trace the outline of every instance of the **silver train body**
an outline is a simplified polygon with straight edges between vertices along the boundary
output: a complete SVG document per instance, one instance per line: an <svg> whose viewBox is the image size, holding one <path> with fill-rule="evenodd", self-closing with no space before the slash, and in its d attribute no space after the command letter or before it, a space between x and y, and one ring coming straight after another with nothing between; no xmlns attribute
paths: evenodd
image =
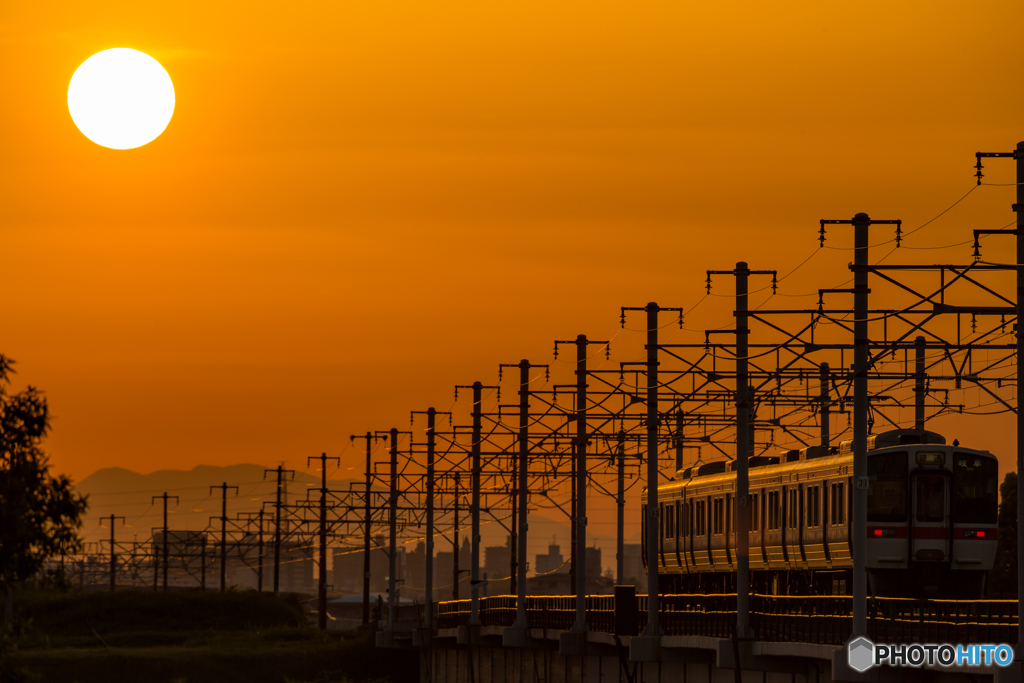
<svg viewBox="0 0 1024 683"><path fill-rule="evenodd" d="M852 539L853 452L849 441L837 448L814 447L749 460L749 563L753 591L774 594L843 594L849 591L852 566L851 543L866 543L869 590L879 596L982 597L986 572L992 568L997 542L998 462L991 453L947 444L940 434L923 430L896 430L869 437L867 537ZM661 592L734 591L736 560L736 474L730 463L716 462L679 471L674 480L658 487L658 557ZM649 518L644 504L643 556L646 564L646 522Z"/></svg>

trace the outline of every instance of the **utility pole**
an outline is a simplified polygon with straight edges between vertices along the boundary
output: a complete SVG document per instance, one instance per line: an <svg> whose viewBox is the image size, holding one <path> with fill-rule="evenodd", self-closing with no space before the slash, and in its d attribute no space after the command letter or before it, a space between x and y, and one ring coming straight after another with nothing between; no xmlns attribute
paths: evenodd
<svg viewBox="0 0 1024 683"><path fill-rule="evenodd" d="M426 589L425 600L424 627L432 633L434 625L433 604L433 572L434 550L434 531L435 441L435 430L436 410L432 407L427 410L428 419L427 440L427 534L425 566Z"/></svg>
<svg viewBox="0 0 1024 683"><path fill-rule="evenodd" d="M459 558L459 472L453 473L454 486L453 507L453 537L452 541L453 545L453 600L459 600L459 581L460 577Z"/></svg>
<svg viewBox="0 0 1024 683"><path fill-rule="evenodd" d="M512 367L519 367L519 398L518 463L518 541L516 569L517 605L517 616L511 627L505 629L503 633L503 645L507 647L526 647L529 639L529 628L526 607L526 589L528 510L529 413L530 403L529 374L531 369L543 367L547 370L548 365L532 365L528 360L524 359ZM500 367L510 367L508 364Z"/></svg>
<svg viewBox="0 0 1024 683"><path fill-rule="evenodd" d="M482 399L482 386L481 382L474 382L473 387L473 395L471 459L471 580L471 613L469 622L470 628L479 627L480 623L479 608L480 570L480 508L481 494L480 489L481 479Z"/></svg>
<svg viewBox="0 0 1024 683"><path fill-rule="evenodd" d="M178 496L170 496L166 491L160 496L152 496L152 502L163 499L163 537L162 541L163 577L162 585L165 592L168 588L168 566L169 562L168 541L169 530L168 529L168 500L171 498L175 499L176 504L180 504L180 500Z"/></svg>
<svg viewBox="0 0 1024 683"><path fill-rule="evenodd" d="M574 443L575 463L574 498L576 502L572 523L576 531L575 538L576 569L575 574L576 607L574 624L570 631L577 633L585 633L588 629L586 617L586 590L585 585L587 572L586 555L587 529L587 448L590 438L587 420L588 416L587 401L588 347L593 344L608 347L608 341L588 340L587 335L581 334L573 341L555 341L556 351L559 344L574 344L576 348L576 389L574 418L576 429Z"/></svg>
<svg viewBox="0 0 1024 683"><path fill-rule="evenodd" d="M264 472L264 480L269 472L275 472L277 476L275 512L274 555L273 590L275 596L279 594L279 581L281 538L281 515L282 503L281 498L283 489L284 473L291 473L294 480L294 470L290 470L284 469L283 465L279 465L276 469L266 469Z"/></svg>
<svg viewBox="0 0 1024 683"><path fill-rule="evenodd" d="M624 584L624 520L625 498L625 431L620 429L617 435L617 492L616 501L617 507L616 564L616 583L620 585Z"/></svg>
<svg viewBox="0 0 1024 683"><path fill-rule="evenodd" d="M397 443L399 431L397 428L393 428L386 433L390 439L390 446L389 450L390 460L389 520L389 565L388 588L388 623L386 631L396 631L397 588L397 514L398 492L398 447Z"/></svg>
<svg viewBox="0 0 1024 683"><path fill-rule="evenodd" d="M660 418L658 408L658 316L660 309L656 302L651 302L646 306L647 352L647 414L646 419L647 441L647 528L646 533L648 564L648 623L643 635L652 638L660 638L663 634L660 624L658 549L659 509L657 497L658 477L658 427Z"/></svg>
<svg viewBox="0 0 1024 683"><path fill-rule="evenodd" d="M121 518L123 525L125 522L125 517L112 515L109 516L110 524L110 591L114 593L116 586L116 566L117 568L115 537L115 528L116 520Z"/></svg>
<svg viewBox="0 0 1024 683"><path fill-rule="evenodd" d="M200 539L200 549L201 571L201 591L205 592L206 588L206 551L207 539L204 531Z"/></svg>
<svg viewBox="0 0 1024 683"><path fill-rule="evenodd" d="M225 481L221 486L210 486L210 492L212 496L214 489L221 489L222 493L222 514L220 518L222 529L221 537L220 560L220 587L219 592L224 593L226 589L227 538L227 489L235 489L237 497L239 490L238 486L228 486ZM205 560L205 551L204 553L204 562Z"/></svg>
<svg viewBox="0 0 1024 683"><path fill-rule="evenodd" d="M364 527L363 576L363 588L362 621L363 626L367 626L370 621L370 560L372 525L372 516L371 491L373 471L371 458L372 444L375 439L387 438L368 432L364 435L354 435L350 436L351 443L357 438L365 439L366 468L365 473Z"/></svg>
<svg viewBox="0 0 1024 683"><path fill-rule="evenodd" d="M470 574L471 608L468 627L458 641L473 645L478 641L481 622L479 610L479 603L481 587L484 583L480 573L480 548L481 476L482 424L482 392L484 388L499 389L495 386L485 387L479 380L470 386L456 385L456 392L460 388L472 388L473 392L471 451L471 500L470 504L471 520L471 563Z"/></svg>
<svg viewBox="0 0 1024 683"><path fill-rule="evenodd" d="M974 230L976 242L979 234L1014 234L1016 243L1016 321L1014 329L1017 346L1015 376L1019 377L1021 364L1020 342L1024 329L1024 260L1024 142L1018 142L1015 151L1006 153L977 153L977 181L980 186L983 175L981 159L985 157L1012 157L1016 163L1016 203L1011 207L1016 213L1016 229L1007 231L997 230ZM1017 524L1018 609L1018 642L1015 651L1015 665L1024 669L1024 570L1024 523ZM1016 412L1017 461L1017 520L1024 520L1024 447L1024 408L1020 405L1019 394Z"/></svg>
<svg viewBox="0 0 1024 683"><path fill-rule="evenodd" d="M658 455L658 431L660 419L658 408L658 350L659 312L678 311L680 327L682 326L682 308L663 308L653 301L642 308L622 307L621 319L624 327L626 311L645 311L647 336L646 385L646 432L647 466L646 481L647 491L646 531L645 535L648 577L648 622L642 634L630 640L631 658L641 661L658 661L660 657L660 639L663 634L659 619L659 578L658 561L659 510L657 491L659 478Z"/></svg>
<svg viewBox="0 0 1024 683"><path fill-rule="evenodd" d="M683 432L684 414L681 406L676 413L676 424L675 449L675 473L683 469L683 447L684 445Z"/></svg>
<svg viewBox="0 0 1024 683"><path fill-rule="evenodd" d="M825 448L830 447L830 390L829 386L830 382L830 370L828 362L819 364L820 382L820 396L819 401L820 423L820 445Z"/></svg>
<svg viewBox="0 0 1024 683"><path fill-rule="evenodd" d="M736 562L737 618L735 634L736 639L746 639L751 637L749 617L749 525L750 521L749 490L749 459L753 445L751 436L751 403L750 378L748 365L749 347L748 308L748 276L755 274L773 275L772 287L774 293L776 286L776 271L750 271L747 262L737 262L734 271L708 271L708 282L712 274L727 274L735 276L736 358L735 400L736 420L736 454L735 459L737 512L735 516L736 534Z"/></svg>
<svg viewBox="0 0 1024 683"><path fill-rule="evenodd" d="M925 370L925 339L922 335L915 338L915 385L914 389L915 395L915 429L922 430L925 428L925 404L927 392L927 376Z"/></svg>
<svg viewBox="0 0 1024 683"><path fill-rule="evenodd" d="M854 452L853 473L854 489L851 493L853 517L852 521L853 597L852 611L853 629L851 640L867 636L866 513L869 483L866 464L869 411L868 373L872 364L869 352L868 319L869 229L872 224L901 224L900 220L873 220L865 213L857 213L852 220L821 220L822 232L825 224L852 224L854 228L854 262L851 268L854 272L854 340L853 387L854 399L853 422L853 446Z"/></svg>
<svg viewBox="0 0 1024 683"><path fill-rule="evenodd" d="M263 589L264 549L263 527L264 510L262 505L258 512L258 566L257 570L258 588L258 592L261 593Z"/></svg>
<svg viewBox="0 0 1024 683"><path fill-rule="evenodd" d="M327 460L337 460L340 467L340 457L329 457L323 452L319 458L321 465L321 476L319 534L319 550L320 558L318 576L318 624L320 630L327 630L327 572L326 568L327 548ZM307 467L314 458L307 457Z"/></svg>

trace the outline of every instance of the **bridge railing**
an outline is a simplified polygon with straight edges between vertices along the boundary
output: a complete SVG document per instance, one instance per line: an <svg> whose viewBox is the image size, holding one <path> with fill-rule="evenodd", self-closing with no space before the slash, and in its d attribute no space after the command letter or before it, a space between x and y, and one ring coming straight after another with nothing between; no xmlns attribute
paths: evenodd
<svg viewBox="0 0 1024 683"><path fill-rule="evenodd" d="M527 620L531 627L559 630L569 630L575 622L575 596L527 596L526 601ZM490 596L480 598L480 617L482 626L511 626L517 615L517 596ZM471 600L458 600L438 603L437 615L437 626L440 630L469 624ZM612 596L587 596L587 617L592 629L606 624L610 629L614 619L614 601Z"/></svg>
<svg viewBox="0 0 1024 683"><path fill-rule="evenodd" d="M974 643L1017 643L1017 600L922 600L895 598L877 598L869 601L868 618L869 637L875 642Z"/></svg>
<svg viewBox="0 0 1024 683"><path fill-rule="evenodd" d="M917 642L954 643L1016 643L1017 602L1012 600L962 601L874 598L868 604L868 635L874 642L889 643ZM841 646L848 640L852 629L852 596L777 596L756 594L751 596L751 624L757 640L795 642ZM736 618L736 594L686 595L660 595L660 622L666 635L699 636L727 638L732 637ZM575 596L528 596L526 606L529 627L568 631L575 623ZM481 624L485 626L510 626L516 618L516 596L492 596L479 599ZM587 620L590 631L615 633L615 597L610 595L586 596ZM436 627L443 629L469 624L470 600L438 602ZM647 595L636 595L638 634L647 626Z"/></svg>
<svg viewBox="0 0 1024 683"><path fill-rule="evenodd" d="M703 636L719 638L731 638L736 622L736 594L666 594L660 596L659 621L665 635L694 636ZM637 595L641 633L647 627L648 596L644 595Z"/></svg>
<svg viewBox="0 0 1024 683"><path fill-rule="evenodd" d="M779 596L755 594L750 597L751 625L758 640L778 642L797 642L830 645L843 645L849 637L852 629L852 596Z"/></svg>

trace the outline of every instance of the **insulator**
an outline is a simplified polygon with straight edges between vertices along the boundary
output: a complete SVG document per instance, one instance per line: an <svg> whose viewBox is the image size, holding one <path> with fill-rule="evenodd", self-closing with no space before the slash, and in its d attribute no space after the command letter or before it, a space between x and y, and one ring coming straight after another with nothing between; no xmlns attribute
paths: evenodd
<svg viewBox="0 0 1024 683"><path fill-rule="evenodd" d="M558 359L558 346L557 341L554 346L554 351L553 355L554 359Z"/></svg>
<svg viewBox="0 0 1024 683"><path fill-rule="evenodd" d="M499 382L502 381L503 377L503 368L499 366Z"/></svg>
<svg viewBox="0 0 1024 683"><path fill-rule="evenodd" d="M549 368L546 367L545 370L545 381L548 382L550 378L549 373Z"/></svg>
<svg viewBox="0 0 1024 683"><path fill-rule="evenodd" d="M710 294L711 288L711 277L710 270L707 274L706 283L706 291L709 295Z"/></svg>
<svg viewBox="0 0 1024 683"><path fill-rule="evenodd" d="M1005 333L1005 315L1001 315L1000 331Z"/></svg>
<svg viewBox="0 0 1024 683"><path fill-rule="evenodd" d="M610 345L606 345L606 360L610 360Z"/></svg>
<svg viewBox="0 0 1024 683"><path fill-rule="evenodd" d="M980 154L977 157L977 163L975 167L977 170L975 176L977 179L977 184L980 185L983 177L982 169L984 168L982 164Z"/></svg>
<svg viewBox="0 0 1024 683"><path fill-rule="evenodd" d="M778 285L777 277L777 273L773 271L772 278L772 291L773 295L777 293Z"/></svg>
<svg viewBox="0 0 1024 683"><path fill-rule="evenodd" d="M972 319L971 324L972 332L976 332L976 315L972 313Z"/></svg>
<svg viewBox="0 0 1024 683"><path fill-rule="evenodd" d="M974 244L973 251L973 257L976 262L981 259L980 249L980 245L976 237Z"/></svg>
<svg viewBox="0 0 1024 683"><path fill-rule="evenodd" d="M898 221L897 224L895 236L896 247L899 248L901 244L902 236L901 226L901 222Z"/></svg>
<svg viewBox="0 0 1024 683"><path fill-rule="evenodd" d="M624 308L621 312L620 317L620 325L623 329L624 328L626 319Z"/></svg>
<svg viewBox="0 0 1024 683"><path fill-rule="evenodd" d="M679 328L682 329L683 327L684 322L683 317L683 313L681 309L679 312L678 320Z"/></svg>
<svg viewBox="0 0 1024 683"><path fill-rule="evenodd" d="M819 231L819 248L823 247L826 237L826 233L825 229L824 222L822 222Z"/></svg>

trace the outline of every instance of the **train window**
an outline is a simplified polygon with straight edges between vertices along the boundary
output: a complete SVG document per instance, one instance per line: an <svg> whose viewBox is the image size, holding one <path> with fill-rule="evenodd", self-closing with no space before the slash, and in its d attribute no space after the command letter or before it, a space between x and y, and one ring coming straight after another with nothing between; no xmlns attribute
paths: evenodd
<svg viewBox="0 0 1024 683"><path fill-rule="evenodd" d="M697 501L695 504L695 533L697 536L701 536L705 534L705 501Z"/></svg>
<svg viewBox="0 0 1024 683"><path fill-rule="evenodd" d="M759 530L758 523L759 523L758 494L751 494L749 497L750 521L749 531L755 532Z"/></svg>
<svg viewBox="0 0 1024 683"><path fill-rule="evenodd" d="M779 512L780 502L780 492L776 491L772 491L767 493L767 502L768 530L775 530L780 528L780 516Z"/></svg>
<svg viewBox="0 0 1024 683"><path fill-rule="evenodd" d="M937 474L915 475L915 517L917 522L943 522L945 517L945 477Z"/></svg>
<svg viewBox="0 0 1024 683"><path fill-rule="evenodd" d="M978 455L957 452L953 460L953 491L952 522L964 524L997 524L998 506L998 464L995 459Z"/></svg>
<svg viewBox="0 0 1024 683"><path fill-rule="evenodd" d="M831 513L831 524L836 525L843 524L845 517L845 508L844 483L833 483L830 489Z"/></svg>
<svg viewBox="0 0 1024 683"><path fill-rule="evenodd" d="M897 522L906 521L907 514L908 474L908 452L897 452L867 456L867 473L870 480L870 486L867 496L867 521L872 522Z"/></svg>
<svg viewBox="0 0 1024 683"><path fill-rule="evenodd" d="M723 521L724 515L724 500L720 498L713 500L713 532L715 535L719 535L723 533L724 527Z"/></svg>
<svg viewBox="0 0 1024 683"><path fill-rule="evenodd" d="M812 486L807 488L807 527L818 527L820 524L820 513L821 509L820 492L820 487L816 486Z"/></svg>
<svg viewBox="0 0 1024 683"><path fill-rule="evenodd" d="M789 508L788 512L789 524L789 528L794 529L798 527L798 491L795 489L791 489L789 493Z"/></svg>
<svg viewBox="0 0 1024 683"><path fill-rule="evenodd" d="M674 538L674 519L675 507L673 503L665 506L666 517L664 526L665 530L665 538L670 539Z"/></svg>

